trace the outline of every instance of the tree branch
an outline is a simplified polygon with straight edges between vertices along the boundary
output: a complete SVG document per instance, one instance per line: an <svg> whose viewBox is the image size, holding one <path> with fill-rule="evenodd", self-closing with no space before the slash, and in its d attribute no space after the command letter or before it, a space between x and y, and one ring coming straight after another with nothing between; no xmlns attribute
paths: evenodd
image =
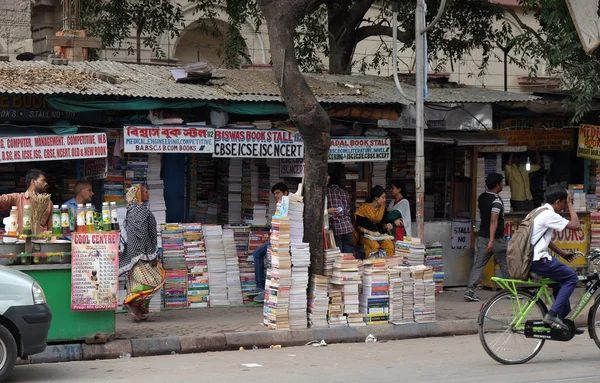
<svg viewBox="0 0 600 383"><path fill-rule="evenodd" d="M369 37L375 36L379 36L383 35L391 37L393 36L393 28L381 25L373 25L359 28L356 32L356 43L357 43ZM398 31L397 40L405 44L411 44L414 38L414 31Z"/></svg>
<svg viewBox="0 0 600 383"><path fill-rule="evenodd" d="M349 11L347 20L346 25L354 29L359 26L362 21L364 17L375 1L373 0L357 0Z"/></svg>
<svg viewBox="0 0 600 383"><path fill-rule="evenodd" d="M541 44L545 44L545 41L538 32L523 22L517 14L513 8L499 4L490 3L491 6L496 7L511 15L521 29L525 30L534 35Z"/></svg>

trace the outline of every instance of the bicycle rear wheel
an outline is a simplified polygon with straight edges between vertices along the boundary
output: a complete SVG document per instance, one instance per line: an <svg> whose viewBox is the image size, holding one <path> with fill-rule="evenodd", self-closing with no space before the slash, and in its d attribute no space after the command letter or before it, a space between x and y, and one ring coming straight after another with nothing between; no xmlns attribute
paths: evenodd
<svg viewBox="0 0 600 383"><path fill-rule="evenodd" d="M482 308L478 318L480 340L484 349L488 355L498 362L504 364L522 364L532 359L541 349L544 343L543 339L526 338L524 334L524 328L526 320L541 320L547 312L546 305L538 299L531 310L518 327L511 325L515 319L528 304L535 300L535 296L527 290L518 289L516 296L506 290L501 291L488 300Z"/></svg>
<svg viewBox="0 0 600 383"><path fill-rule="evenodd" d="M600 340L599 336L600 326L600 314L599 310L600 304L600 298L596 297L596 300L592 307L590 308L588 316L588 329L590 336L595 342L596 346L600 348Z"/></svg>

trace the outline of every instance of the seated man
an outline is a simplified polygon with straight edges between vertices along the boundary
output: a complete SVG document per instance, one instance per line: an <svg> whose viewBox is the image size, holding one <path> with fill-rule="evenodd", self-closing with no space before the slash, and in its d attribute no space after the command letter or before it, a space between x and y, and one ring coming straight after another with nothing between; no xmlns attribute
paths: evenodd
<svg viewBox="0 0 600 383"><path fill-rule="evenodd" d="M251 295L256 294L253 302L264 302L265 292L266 273L265 266L265 260L270 241L267 241L254 250L253 254L255 271L256 290L249 294ZM289 193L287 186L283 183L276 183L271 189L273 196L277 203L279 203L283 196L287 196Z"/></svg>
<svg viewBox="0 0 600 383"><path fill-rule="evenodd" d="M530 272L537 274L542 277L549 278L556 282L554 289L555 300L550 310L545 316L543 321L554 328L568 330L567 326L562 320L568 315L571 310L569 299L577 284L578 278L575 272L566 265L550 255L548 248L570 262L573 260L574 254L561 249L550 241L555 231L560 232L565 229L580 230L580 221L573 207L570 195L561 185L550 185L545 194L545 204L537 209L547 209L535 218L531 236L531 243L534 247L533 260ZM570 216L569 221L558 214L567 206ZM582 330L577 330L576 334L583 334Z"/></svg>

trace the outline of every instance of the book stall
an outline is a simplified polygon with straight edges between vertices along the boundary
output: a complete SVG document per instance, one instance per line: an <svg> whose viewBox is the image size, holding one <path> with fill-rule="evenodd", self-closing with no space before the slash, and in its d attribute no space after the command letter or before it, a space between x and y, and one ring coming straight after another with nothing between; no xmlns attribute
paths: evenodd
<svg viewBox="0 0 600 383"><path fill-rule="evenodd" d="M0 176L0 194L24 192L27 188L24 178L28 170L34 168L47 171L48 193L31 195L23 209L14 205L9 212L3 212L4 230L0 232L0 264L23 272L33 277L45 291L47 302L52 311L53 317L48 336L49 342L83 340L99 335L111 336L115 331L115 313L118 297L118 249L119 227L116 206L110 206L106 200L102 207L102 212L95 212L91 208L80 206L75 218L62 203L72 197L74 182L83 174L93 178L94 173L105 173L108 149L106 133L76 133L59 136L53 135L29 135L0 138L0 154L2 161ZM50 227L41 227L49 204L52 205Z"/></svg>

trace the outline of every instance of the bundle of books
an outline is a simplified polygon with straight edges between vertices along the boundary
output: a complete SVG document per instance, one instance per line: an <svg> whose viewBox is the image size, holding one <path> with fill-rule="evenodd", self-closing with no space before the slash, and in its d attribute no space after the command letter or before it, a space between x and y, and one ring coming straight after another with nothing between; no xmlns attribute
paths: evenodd
<svg viewBox="0 0 600 383"><path fill-rule="evenodd" d="M348 327L348 319L344 314L342 285L340 285L329 283L328 286L328 291L329 301L327 319L329 327Z"/></svg>
<svg viewBox="0 0 600 383"><path fill-rule="evenodd" d="M333 291L340 291L342 296L343 311L349 326L360 326L364 324L364 317L359 310L359 285L361 280L360 271L360 261L355 259L352 254L343 254L334 261L333 268L333 272L330 278L330 283L336 286Z"/></svg>
<svg viewBox="0 0 600 383"><path fill-rule="evenodd" d="M377 185L382 186L386 190L386 177L388 162L386 161L376 161L378 162L373 162L371 183L373 186Z"/></svg>
<svg viewBox="0 0 600 383"><path fill-rule="evenodd" d="M230 304L237 305L241 305L243 302L240 279L240 275L238 255L233 230L226 227L223 231L222 239L224 248L226 269L227 296Z"/></svg>
<svg viewBox="0 0 600 383"><path fill-rule="evenodd" d="M433 273L430 267L427 267L422 265L411 267L412 277L414 281L414 318L416 323L425 323L435 321L435 284L433 280Z"/></svg>
<svg viewBox="0 0 600 383"><path fill-rule="evenodd" d="M291 249L292 272L291 274L292 278L290 293L289 315L290 329L307 328L307 290L309 279L308 271L310 264L310 252L308 243L303 243L293 244L292 242Z"/></svg>
<svg viewBox="0 0 600 383"><path fill-rule="evenodd" d="M188 306L193 308L202 307L207 307L209 304L209 287L207 258L205 249L204 238L201 224L195 223L187 223L182 225L185 253L185 258L187 270L187 290Z"/></svg>
<svg viewBox="0 0 600 383"><path fill-rule="evenodd" d="M182 225L174 223L161 224L161 237L163 264L165 270L166 276L164 287L164 301L165 307L188 307L187 294L187 271L186 267L184 243Z"/></svg>
<svg viewBox="0 0 600 383"><path fill-rule="evenodd" d="M210 307L221 306L229 306L227 290L227 270L223 240L223 231L221 226L215 225L204 225L203 229L207 255L208 275L210 283L209 287Z"/></svg>
<svg viewBox="0 0 600 383"><path fill-rule="evenodd" d="M596 211L592 211L590 214L590 224L591 222L590 239L591 240L590 247L593 248L600 248L600 212Z"/></svg>
<svg viewBox="0 0 600 383"><path fill-rule="evenodd" d="M336 259L342 254L339 249L340 248L331 248L333 249L329 249L325 250L325 260L324 258L325 274L327 276L332 276L333 272L333 265Z"/></svg>
<svg viewBox="0 0 600 383"><path fill-rule="evenodd" d="M411 242L407 261L411 266L416 265L423 265L425 256L425 247L418 238L412 238Z"/></svg>
<svg viewBox="0 0 600 383"><path fill-rule="evenodd" d="M270 250L270 266L267 272L267 277L265 289L264 314L264 324L270 329L290 329L289 316L289 309L291 281L290 230L289 217L274 216L271 223Z"/></svg>
<svg viewBox="0 0 600 383"><path fill-rule="evenodd" d="M414 322L414 281L412 275L411 267L400 267L400 275L402 286L402 323L410 323Z"/></svg>
<svg viewBox="0 0 600 383"><path fill-rule="evenodd" d="M410 252L410 242L406 241L396 241L395 244L395 256L397 257L401 257L403 260L403 262L408 262L408 260Z"/></svg>
<svg viewBox="0 0 600 383"><path fill-rule="evenodd" d="M499 197L501 198L504 208L504 213L510 213L512 209L510 199L511 201L511 191L510 186L506 185L504 187L503 185L503 190L499 193Z"/></svg>
<svg viewBox="0 0 600 383"><path fill-rule="evenodd" d="M328 278L324 276L313 274L310 282L308 296L308 323L310 328L327 328L328 326L327 318L329 302L329 298L327 293L328 287Z"/></svg>
<svg viewBox="0 0 600 383"><path fill-rule="evenodd" d="M363 270L362 283L363 281L360 298L360 312L364 314L366 323L370 325L386 323L389 318L389 277L386 269L379 267L370 267Z"/></svg>
<svg viewBox="0 0 600 383"><path fill-rule="evenodd" d="M443 293L443 281L444 277L443 264L443 251L442 244L436 241L434 242L427 242L426 246L425 265L430 267L433 271L433 280L435 284L435 293Z"/></svg>
<svg viewBox="0 0 600 383"><path fill-rule="evenodd" d="M242 223L242 159L234 158L230 160L229 168L228 187L228 219L227 223L232 224L238 224Z"/></svg>
<svg viewBox="0 0 600 383"><path fill-rule="evenodd" d="M388 269L389 275L389 321L393 324L403 324L403 288L404 284L402 279L400 276L400 268L396 266Z"/></svg>
<svg viewBox="0 0 600 383"><path fill-rule="evenodd" d="M104 200L108 202L115 202L118 204L125 204L125 195L124 186L125 178L122 169L109 169L107 176L104 183L104 193L105 197Z"/></svg>
<svg viewBox="0 0 600 383"><path fill-rule="evenodd" d="M248 296L249 293L256 289L256 282L254 272L254 266L252 257L249 254L249 242L250 226L230 226L234 233L234 238L236 246L239 267L241 287L242 295L244 304L252 302L252 297Z"/></svg>
<svg viewBox="0 0 600 383"><path fill-rule="evenodd" d="M573 206L577 212L583 212L587 211L587 202L586 195L583 184L573 184L569 186L569 192L572 197L572 202Z"/></svg>

